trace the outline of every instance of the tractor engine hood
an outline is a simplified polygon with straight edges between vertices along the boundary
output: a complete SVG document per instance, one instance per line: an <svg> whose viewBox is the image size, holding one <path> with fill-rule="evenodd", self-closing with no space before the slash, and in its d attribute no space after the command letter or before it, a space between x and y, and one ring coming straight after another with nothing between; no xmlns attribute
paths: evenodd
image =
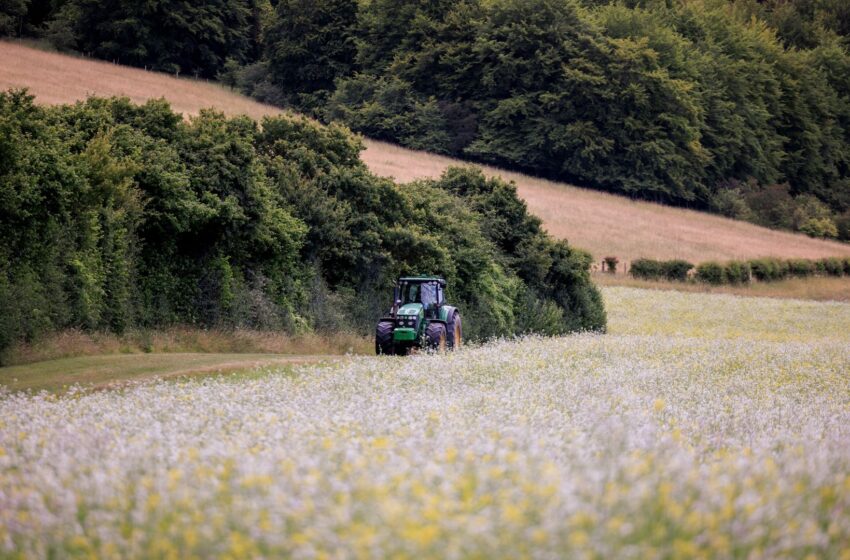
<svg viewBox="0 0 850 560"><path fill-rule="evenodd" d="M423 311L423 304L419 303L408 303L399 308L398 313L399 318L405 318L409 317L414 318L418 317Z"/></svg>

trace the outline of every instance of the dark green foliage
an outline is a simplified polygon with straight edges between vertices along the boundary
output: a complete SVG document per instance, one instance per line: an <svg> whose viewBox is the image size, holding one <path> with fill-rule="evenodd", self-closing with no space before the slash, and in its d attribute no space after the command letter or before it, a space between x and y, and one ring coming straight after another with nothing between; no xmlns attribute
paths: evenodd
<svg viewBox="0 0 850 560"><path fill-rule="evenodd" d="M692 263L682 260L670 260L662 263L663 274L665 279L669 281L683 281L687 280L689 271L695 267Z"/></svg>
<svg viewBox="0 0 850 560"><path fill-rule="evenodd" d="M736 285L749 283L751 278L751 271L749 263L737 261L731 261L724 264L723 275L726 283Z"/></svg>
<svg viewBox="0 0 850 560"><path fill-rule="evenodd" d="M350 127L370 137L398 142L403 145L415 149L425 149L439 153L449 153L452 140L447 130L448 124L434 97L425 99L417 96L410 85L397 78L383 78L363 74L342 81L330 100L324 113L327 120L344 122Z"/></svg>
<svg viewBox="0 0 850 560"><path fill-rule="evenodd" d="M326 118L345 122L357 131L412 147L478 159L630 195L715 210L734 217L823 237L837 237L833 215L850 207L850 58L844 41L820 29L843 29L843 8L831 5L774 17L784 4L757 10L742 0L731 10L723 2L641 3L641 7L611 2L585 2L586 9L573 0L495 1L468 0L461 2L370 2L361 4L356 23L328 41L329 48L352 39L358 48L354 62L338 79L323 113ZM786 25L794 19L806 22L804 50L787 50L767 25ZM750 193L729 185L753 183Z"/></svg>
<svg viewBox="0 0 850 560"><path fill-rule="evenodd" d="M0 0L0 36L5 35L20 35L24 27L28 10L29 0Z"/></svg>
<svg viewBox="0 0 850 560"><path fill-rule="evenodd" d="M791 277L804 278L816 275L824 275L835 276L850 275L850 259L828 258L818 260L796 259L783 260L772 258L765 258L748 261L729 261L724 263L704 262L697 266L695 277L696 281L714 285L728 284L733 285L747 284L753 279L764 282L778 281ZM674 263L681 263L679 270L685 270L685 275L692 265L683 261L657 261L649 259L639 259L632 263L631 273L635 278L658 280L665 278L664 268ZM667 275L666 279L675 279Z"/></svg>
<svg viewBox="0 0 850 560"><path fill-rule="evenodd" d="M601 330L605 328L606 318L600 294L590 280L589 273L591 258L588 254L569 246L564 241L553 241L543 231L540 220L528 213L526 205L517 195L515 186L497 179L488 179L478 170L470 168L449 168L434 186L461 198L480 218L482 231L498 252L498 270L504 270L503 289L512 290L515 284L518 295L511 297L512 301L534 301L533 307L543 310L540 320L546 322L545 332L567 332L577 330ZM533 330L533 325L539 324L528 316L528 309L521 309L518 323L520 331ZM546 301L551 301L561 309L558 313ZM488 307L494 304L485 299L481 303ZM558 321L554 321L559 312L563 314Z"/></svg>
<svg viewBox="0 0 850 560"><path fill-rule="evenodd" d="M726 268L721 264L714 262L705 262L699 264L696 268L696 277L697 281L714 285L718 285L726 283L729 281L726 275Z"/></svg>
<svg viewBox="0 0 850 560"><path fill-rule="evenodd" d="M837 238L842 241L850 241L850 211L848 211L837 217L836 216L835 222L837 234Z"/></svg>
<svg viewBox="0 0 850 560"><path fill-rule="evenodd" d="M662 262L650 259L641 258L632 262L630 267L629 272L634 278L648 280L660 280L663 275L663 269Z"/></svg>
<svg viewBox="0 0 850 560"><path fill-rule="evenodd" d="M400 186L370 174L358 156L363 144L340 126L325 127L307 119L282 116L256 122L206 110L186 123L161 100L137 106L124 99L90 99L80 104L44 109L23 92L0 93L0 347L65 327L117 332L182 323L205 326L281 329L291 331L369 330L388 304L389 290L398 275L426 272L443 275L449 282L451 300L464 309L466 333L474 339L533 331L551 334L606 327L601 298L589 278L590 257L549 238L516 194L515 187L468 170L450 169L441 179Z"/></svg>
<svg viewBox="0 0 850 560"><path fill-rule="evenodd" d="M357 15L357 5L355 0L327 0L319 2L312 0L281 0L276 6L276 16L265 35L266 57L272 81L290 101L306 108L317 109L334 86L334 80L351 73L355 54L353 31Z"/></svg>
<svg viewBox="0 0 850 560"><path fill-rule="evenodd" d="M817 272L817 268L813 261L805 259L790 259L788 262L788 267L789 275L795 277L803 278L811 276Z"/></svg>
<svg viewBox="0 0 850 560"><path fill-rule="evenodd" d="M251 61L257 54L257 30L262 11L260 3L249 0L207 0L199 2L137 2L129 0L66 0L48 23L47 36L57 47L76 50L102 58L126 64L149 67L161 71L213 77L222 69L226 60L231 59L241 64Z"/></svg>
<svg viewBox="0 0 850 560"><path fill-rule="evenodd" d="M680 259L665 261L660 261L642 258L632 262L629 272L634 278L648 280L686 281L688 278L688 274L695 266L691 263Z"/></svg>
<svg viewBox="0 0 850 560"><path fill-rule="evenodd" d="M843 265L843 260L838 258L826 258L819 261L824 274L831 276L841 276L844 274Z"/></svg>
<svg viewBox="0 0 850 560"><path fill-rule="evenodd" d="M814 237L850 240L847 213L850 209L850 5L846 0L763 0L638 1L590 0L369 0L205 0L201 2L154 3L123 0L0 0L0 34L41 34L58 47L134 65L219 79L243 92L270 103L292 105L314 117L342 121L358 132L414 148L484 161L636 197L705 209L770 227L798 231Z"/></svg>
<svg viewBox="0 0 850 560"><path fill-rule="evenodd" d="M789 272L789 266L787 262L779 259L771 258L762 258L749 261L750 266L753 278L760 281L775 281L785 279Z"/></svg>

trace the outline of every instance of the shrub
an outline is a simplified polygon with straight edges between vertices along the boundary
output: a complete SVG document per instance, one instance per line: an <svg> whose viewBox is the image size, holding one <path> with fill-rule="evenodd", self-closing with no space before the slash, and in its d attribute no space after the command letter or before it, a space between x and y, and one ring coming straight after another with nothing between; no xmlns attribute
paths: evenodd
<svg viewBox="0 0 850 560"><path fill-rule="evenodd" d="M839 234L836 224L830 218L826 217L824 218L810 218L803 222L799 227L799 231L811 237L820 238L836 238Z"/></svg>
<svg viewBox="0 0 850 560"><path fill-rule="evenodd" d="M850 257L848 257L844 259L843 264L843 268L844 274L850 276Z"/></svg>
<svg viewBox="0 0 850 560"><path fill-rule="evenodd" d="M608 256L603 259L604 266L602 271L614 274L616 273L617 266L619 263L619 258L612 256Z"/></svg>
<svg viewBox="0 0 850 560"><path fill-rule="evenodd" d="M836 227L838 234L837 238L842 241L850 241L850 211L847 211L842 214L836 217L834 221L835 221Z"/></svg>
<svg viewBox="0 0 850 560"><path fill-rule="evenodd" d="M724 266L715 262L705 262L698 265L696 269L696 277L698 281L713 285L719 285L726 282L726 271Z"/></svg>
<svg viewBox="0 0 850 560"><path fill-rule="evenodd" d="M751 271L749 263L738 261L729 261L724 267L724 273L726 282L730 284L745 284L750 282L750 277Z"/></svg>
<svg viewBox="0 0 850 560"><path fill-rule="evenodd" d="M670 281L686 281L689 271L694 268L693 264L684 260L669 260L661 263L661 266L664 278Z"/></svg>
<svg viewBox="0 0 850 560"><path fill-rule="evenodd" d="M814 262L806 259L792 259L787 261L789 272L790 275L796 277L805 277L812 276L817 270Z"/></svg>
<svg viewBox="0 0 850 560"><path fill-rule="evenodd" d="M844 272L844 262L839 258L831 257L833 258L826 258L818 261L824 273L831 276L841 276Z"/></svg>
<svg viewBox="0 0 850 560"><path fill-rule="evenodd" d="M788 275L789 269L787 262L773 258L762 258L749 261L753 277L760 281L774 281L783 279Z"/></svg>
<svg viewBox="0 0 850 560"><path fill-rule="evenodd" d="M641 258L632 262L630 269L630 273L634 278L648 280L657 280L661 278L664 273L663 267L661 262L656 260Z"/></svg>

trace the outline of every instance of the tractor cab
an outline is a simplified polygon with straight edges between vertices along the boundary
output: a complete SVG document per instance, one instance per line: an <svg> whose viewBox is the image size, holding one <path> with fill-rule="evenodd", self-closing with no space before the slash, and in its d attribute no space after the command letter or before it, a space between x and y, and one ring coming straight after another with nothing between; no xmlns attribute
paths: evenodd
<svg viewBox="0 0 850 560"><path fill-rule="evenodd" d="M408 310L414 307L418 308L420 304L425 315L432 318L438 318L440 308L445 302L444 294L445 280L438 278L407 277L398 279L396 305L399 309L407 307Z"/></svg>
<svg viewBox="0 0 850 560"><path fill-rule="evenodd" d="M405 354L414 348L455 348L459 346L461 337L460 314L457 309L446 304L445 297L446 281L442 278L434 276L399 277L394 289L392 306L389 314L380 321L376 329L376 354Z"/></svg>

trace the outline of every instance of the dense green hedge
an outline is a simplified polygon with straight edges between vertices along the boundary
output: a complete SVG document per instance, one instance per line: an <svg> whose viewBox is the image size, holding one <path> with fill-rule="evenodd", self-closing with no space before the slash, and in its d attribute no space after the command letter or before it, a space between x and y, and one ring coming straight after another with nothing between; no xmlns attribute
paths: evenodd
<svg viewBox="0 0 850 560"><path fill-rule="evenodd" d="M441 179L400 186L371 174L359 158L362 143L340 126L325 127L304 118L281 116L258 122L207 111L186 122L162 100L137 106L124 99L91 99L71 106L41 108L23 91L0 92L0 349L19 339L32 339L51 330L73 327L121 332L128 328L188 324L203 326L245 326L298 332L312 329L369 331L388 303L390 286L399 274L440 273L449 281L449 297L467 313L466 333L473 338L528 332L560 333L582 329L605 329L605 315L600 295L589 279L590 256L546 235L511 185L466 169L450 169Z"/></svg>
<svg viewBox="0 0 850 560"><path fill-rule="evenodd" d="M804 278L817 275L822 276L850 276L850 257L844 258L831 257L817 260L764 258L747 261L729 261L722 263L711 261L700 263L696 268L694 279L699 282L715 285L729 284L733 285L749 283L753 280L768 282L783 280L789 278ZM695 267L686 261L661 261L642 258L632 262L629 272L634 278L648 280L687 280L689 270Z"/></svg>
<svg viewBox="0 0 850 560"><path fill-rule="evenodd" d="M656 280L683 281L687 280L689 271L694 268L693 264L683 260L676 260L660 261L649 259L638 259L632 262L629 270L631 275L636 278L648 280Z"/></svg>

